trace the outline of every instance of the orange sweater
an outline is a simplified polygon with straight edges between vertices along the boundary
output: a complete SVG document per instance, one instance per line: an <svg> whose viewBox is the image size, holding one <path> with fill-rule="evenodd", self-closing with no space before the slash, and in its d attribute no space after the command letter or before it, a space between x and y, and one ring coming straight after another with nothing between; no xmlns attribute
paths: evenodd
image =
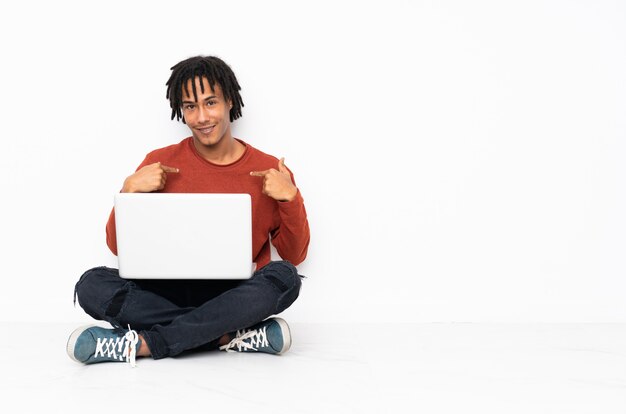
<svg viewBox="0 0 626 414"><path fill-rule="evenodd" d="M272 168L278 169L278 159L260 151L238 139L246 148L243 156L234 163L226 165L218 165L211 163L200 156L195 148L191 136L176 144L150 152L138 168L157 162L179 169L179 173L168 174L166 186L161 192L184 193L246 193L251 195L252 204L253 250L253 261L257 263L258 270L270 262L270 239L281 257L295 265L301 263L306 257L310 236L307 217L303 199L299 190L295 199L289 202L279 202L262 193L262 177L249 176L251 171L260 171ZM106 227L107 244L113 254L117 255L115 212L113 208Z"/></svg>

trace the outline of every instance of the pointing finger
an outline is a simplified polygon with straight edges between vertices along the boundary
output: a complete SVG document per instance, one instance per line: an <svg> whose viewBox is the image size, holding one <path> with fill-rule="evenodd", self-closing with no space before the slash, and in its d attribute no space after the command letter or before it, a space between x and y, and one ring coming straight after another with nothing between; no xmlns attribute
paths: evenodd
<svg viewBox="0 0 626 414"><path fill-rule="evenodd" d="M258 176L263 177L268 174L269 174L271 170L266 170L262 171L254 171L250 172L250 175L253 176Z"/></svg>
<svg viewBox="0 0 626 414"><path fill-rule="evenodd" d="M164 166L166 165L161 165L162 170L166 172L167 173L178 173L179 171L179 169L174 167Z"/></svg>

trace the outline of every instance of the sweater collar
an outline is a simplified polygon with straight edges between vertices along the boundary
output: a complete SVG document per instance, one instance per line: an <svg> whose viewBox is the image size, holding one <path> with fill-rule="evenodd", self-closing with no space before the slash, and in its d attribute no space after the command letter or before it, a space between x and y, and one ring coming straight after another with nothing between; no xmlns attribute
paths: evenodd
<svg viewBox="0 0 626 414"><path fill-rule="evenodd" d="M240 157L240 158L231 163L227 164L216 164L209 161L202 157L195 147L193 143L193 137L188 137L187 142L188 146L196 158L197 158L206 165L216 169L225 170L235 168L244 163L249 157L251 152L251 148L249 144L238 138L233 138L245 146L244 153Z"/></svg>

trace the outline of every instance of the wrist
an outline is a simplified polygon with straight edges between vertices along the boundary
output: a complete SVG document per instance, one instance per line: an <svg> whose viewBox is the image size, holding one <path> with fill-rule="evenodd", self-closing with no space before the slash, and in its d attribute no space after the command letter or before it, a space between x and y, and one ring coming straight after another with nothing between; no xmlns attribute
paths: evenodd
<svg viewBox="0 0 626 414"><path fill-rule="evenodd" d="M121 192L124 193L132 193L136 192L136 191L132 185L133 184L127 181L129 180L125 180Z"/></svg>
<svg viewBox="0 0 626 414"><path fill-rule="evenodd" d="M292 201L296 198L298 191L297 187L294 187L294 190L293 190L291 195L289 197L279 200L282 202L288 202Z"/></svg>

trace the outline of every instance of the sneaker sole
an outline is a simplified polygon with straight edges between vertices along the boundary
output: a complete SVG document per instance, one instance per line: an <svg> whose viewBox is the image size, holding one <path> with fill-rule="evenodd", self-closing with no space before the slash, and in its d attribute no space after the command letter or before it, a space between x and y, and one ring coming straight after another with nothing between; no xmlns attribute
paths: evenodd
<svg viewBox="0 0 626 414"><path fill-rule="evenodd" d="M80 363L84 362L79 360L74 356L74 351L77 340L80 335L86 330L97 325L91 325L85 325L80 327L73 331L69 338L66 346L66 350L69 357L75 361Z"/></svg>
<svg viewBox="0 0 626 414"><path fill-rule="evenodd" d="M278 355L282 354L286 352L290 349L292 341L291 340L291 335L289 326L285 320L281 318L275 317L277 318L272 318L280 325L281 329L283 341L283 346L281 350L277 353Z"/></svg>

